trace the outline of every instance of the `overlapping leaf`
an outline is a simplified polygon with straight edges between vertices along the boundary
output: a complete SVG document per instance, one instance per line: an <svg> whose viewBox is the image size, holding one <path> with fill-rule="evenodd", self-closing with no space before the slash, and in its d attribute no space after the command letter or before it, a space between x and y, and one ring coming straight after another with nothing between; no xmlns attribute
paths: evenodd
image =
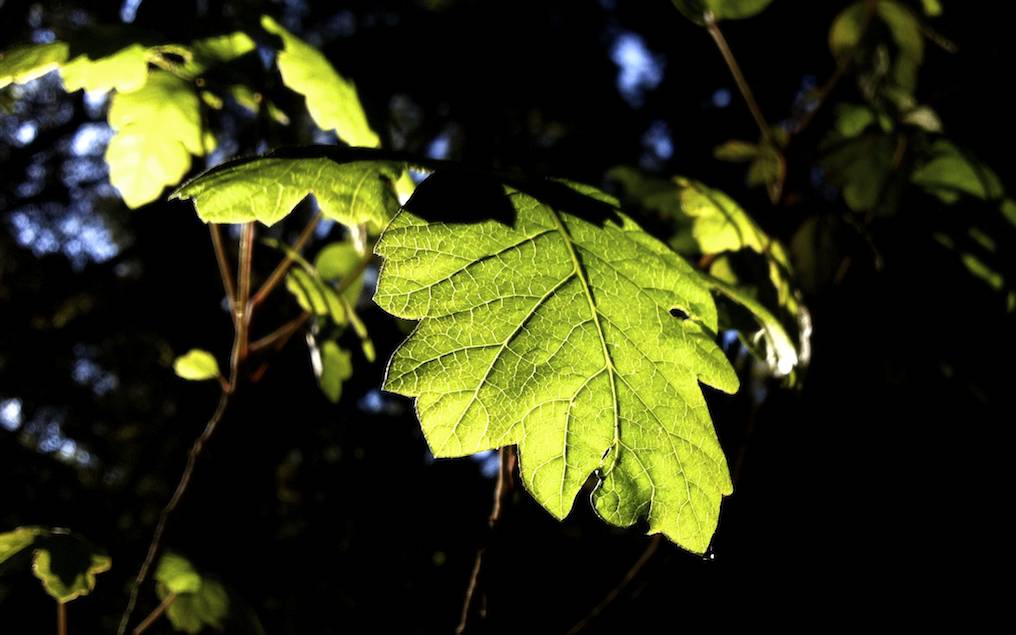
<svg viewBox="0 0 1016 635"><path fill-rule="evenodd" d="M674 227L675 232L670 242L675 249L691 256L707 256L712 259L711 276L706 279L708 285L723 296L747 310L754 319L765 346L753 348L777 376L784 376L800 363L807 360L809 346L804 333L799 333L799 343L795 345L789 333L802 330L800 323L808 320L807 311L801 304L792 282L790 261L783 245L769 237L740 205L723 192L706 186L694 180L678 177L668 181L643 176L635 170L621 167L611 171L610 178L621 184L629 197L636 200L643 209L656 212ZM772 292L771 310L757 297L763 294L741 279L731 267L729 258L724 254L733 254L743 250L754 252L764 257ZM740 324L725 322L724 327L744 331ZM751 333L745 333L747 342L751 345L757 337Z"/></svg>
<svg viewBox="0 0 1016 635"><path fill-rule="evenodd" d="M509 444L518 444L522 478L532 495L556 517L564 517L591 472L601 478L592 499L599 514L610 523L627 526L645 518L652 533L661 532L691 551L704 552L716 526L721 496L732 492L729 473L698 382L729 392L737 390L738 379L712 338L717 314L709 290L686 262L613 207L606 196L586 187L587 196L558 182L535 194L497 185L490 198L464 202L475 206L477 219L490 215L495 208L509 206L511 218L473 222L425 221L412 210L455 207L458 190L438 173L425 182L380 238L375 251L385 259L374 301L398 317L422 320L412 335L395 353L388 368L385 389L417 398L416 406L426 438L436 457L460 456ZM673 308L683 312L689 319L674 318Z"/></svg>
<svg viewBox="0 0 1016 635"><path fill-rule="evenodd" d="M155 575L158 596L165 601L172 596L166 615L175 629L194 635L208 628L221 630L230 610L230 595L221 583L200 573L194 569L190 562L178 555L170 553L162 557L157 567Z"/></svg>
<svg viewBox="0 0 1016 635"><path fill-rule="evenodd" d="M312 194L326 217L350 226L368 222L383 228L399 205L392 185L402 171L402 165L390 161L363 159L353 155L347 159L334 148L301 148L298 153L276 152L260 157L238 159L222 164L190 180L173 193L172 198L193 200L199 217L205 222L220 223L239 223L256 220L270 226L288 215L301 200Z"/></svg>

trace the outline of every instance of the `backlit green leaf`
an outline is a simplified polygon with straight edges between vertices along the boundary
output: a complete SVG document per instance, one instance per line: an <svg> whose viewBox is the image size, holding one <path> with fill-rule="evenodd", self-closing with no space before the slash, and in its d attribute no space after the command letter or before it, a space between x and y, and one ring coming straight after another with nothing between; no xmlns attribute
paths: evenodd
<svg viewBox="0 0 1016 635"><path fill-rule="evenodd" d="M229 612L230 600L228 592L219 582L201 574L184 558L175 554L167 554L161 558L155 574L158 597L163 600L174 594L175 596L166 613L174 629L194 635L201 632L207 627L220 631Z"/></svg>
<svg viewBox="0 0 1016 635"><path fill-rule="evenodd" d="M337 324L347 324L345 306L342 300L329 285L322 280L313 270L308 271L303 268L293 268L286 276L286 288L296 298L299 305L306 311L319 316L329 316Z"/></svg>
<svg viewBox="0 0 1016 635"><path fill-rule="evenodd" d="M922 187L946 202L955 202L961 194L987 200L1001 198L1004 192L998 176L987 166L968 153L961 150L948 141L939 139L932 147L928 159L916 167L911 177L912 182Z"/></svg>
<svg viewBox="0 0 1016 635"><path fill-rule="evenodd" d="M46 531L37 527L19 527L9 532L0 533L0 565L23 550L31 546L39 535Z"/></svg>
<svg viewBox="0 0 1016 635"><path fill-rule="evenodd" d="M846 64L862 51L862 44L872 21L876 20L887 28L895 50L892 60L892 78L897 87L912 93L915 87L919 68L923 60L924 42L920 23L909 8L893 0L877 0L874 5L866 1L855 2L840 13L834 21L829 34L830 49L840 64ZM873 6L874 14L868 17Z"/></svg>
<svg viewBox="0 0 1016 635"><path fill-rule="evenodd" d="M321 348L321 359L322 367L319 382L322 391L332 403L337 403L341 397L343 382L352 376L352 367L351 354L339 347L336 342L330 340L324 342Z"/></svg>
<svg viewBox="0 0 1016 635"><path fill-rule="evenodd" d="M49 529L38 527L20 527L10 532L0 534L0 565L26 549L32 549L32 572L41 581L46 592L59 602L65 603L91 592L94 588L97 574L107 571L112 564L108 555L83 538L62 529Z"/></svg>
<svg viewBox="0 0 1016 635"><path fill-rule="evenodd" d="M354 273L360 266L363 258L352 244L348 242L336 242L326 246L320 251L315 259L315 267L322 279L334 283L338 283ZM348 302L355 305L362 291L364 282L362 274L348 284L343 295Z"/></svg>
<svg viewBox="0 0 1016 635"><path fill-rule="evenodd" d="M704 552L716 526L720 501L733 487L698 382L732 393L739 386L737 377L712 338L717 312L707 286L686 262L609 204L610 198L584 185L579 191L561 183L542 183L530 193L492 183L489 200L468 200L479 220L502 208L511 218L462 222L424 220L413 211L455 206L459 188L439 173L424 182L379 240L375 251L385 259L374 301L401 318L423 320L390 361L384 388L414 398L425 436L436 457L461 456L510 444L518 444L522 479L529 491L554 517L564 518L591 472L601 477L592 499L598 512L607 522L626 527L646 518L651 533L661 532L690 551ZM680 310L688 319L673 317L671 309Z"/></svg>
<svg viewBox="0 0 1016 635"><path fill-rule="evenodd" d="M202 585L202 578L185 558L172 553L166 553L160 560L154 575L156 582L164 585L171 592L177 594L198 592Z"/></svg>
<svg viewBox="0 0 1016 635"><path fill-rule="evenodd" d="M215 379L220 376L220 371L215 357L209 352L198 349L193 349L174 360L174 371L180 377L187 380L196 381Z"/></svg>
<svg viewBox="0 0 1016 635"><path fill-rule="evenodd" d="M332 153L327 149L303 148L298 155L277 151L262 157L239 159L222 164L192 179L179 188L170 198L193 199L199 216L204 222L223 223L239 223L256 220L270 226L288 215L301 200L312 194L325 216L349 226L370 222L383 227L399 207L393 186L403 167L393 162L366 160L343 160L341 154Z"/></svg>
<svg viewBox="0 0 1016 635"><path fill-rule="evenodd" d="M49 72L56 70L66 61L68 55L69 47L67 43L58 41L49 43L17 47L13 49L0 53L0 89L10 84L22 84L42 76Z"/></svg>
<svg viewBox="0 0 1016 635"><path fill-rule="evenodd" d="M317 125L324 130L334 130L339 138L351 146L380 147L380 138L370 127L353 83L339 75L321 52L297 38L268 16L262 16L262 25L265 30L280 37L285 47L278 54L277 63L284 83L293 90L305 96L308 110Z"/></svg>
<svg viewBox="0 0 1016 635"><path fill-rule="evenodd" d="M215 147L214 137L203 133L199 97L189 83L165 71L155 70L141 89L127 93L117 93L113 96L109 113L109 123L116 132L107 149L106 154L112 184L119 190L126 204L132 209L157 199L165 187L178 183L191 167L191 155L203 155Z"/></svg>
<svg viewBox="0 0 1016 635"><path fill-rule="evenodd" d="M131 44L109 55L92 58L86 54L80 55L63 65L60 71L65 90L71 92L81 89L101 92L115 89L121 92L129 92L139 89L145 84L148 74L147 50L141 44Z"/></svg>

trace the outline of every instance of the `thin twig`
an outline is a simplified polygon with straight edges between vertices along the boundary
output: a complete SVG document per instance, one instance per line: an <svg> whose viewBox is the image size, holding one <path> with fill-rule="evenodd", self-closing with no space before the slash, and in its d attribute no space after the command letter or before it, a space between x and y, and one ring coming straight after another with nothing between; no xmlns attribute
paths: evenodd
<svg viewBox="0 0 1016 635"><path fill-rule="evenodd" d="M67 635L67 627L66 604L57 600L57 629L58 635Z"/></svg>
<svg viewBox="0 0 1016 635"><path fill-rule="evenodd" d="M611 604L616 600L624 589L629 586L647 564L658 549L662 541L661 534L655 534L644 551L620 581L591 611L568 631L567 635L574 635L580 632L594 620Z"/></svg>
<svg viewBox="0 0 1016 635"><path fill-rule="evenodd" d="M483 558L489 545L490 537L499 525L502 517L506 502L514 487L513 473L517 459L514 446L506 446L499 449L499 471L494 496L492 509L488 521L488 543L480 547L477 551L474 565L465 595L459 623L455 630L456 635L462 635L466 630L480 580L483 564Z"/></svg>
<svg viewBox="0 0 1016 635"><path fill-rule="evenodd" d="M178 505L188 487L194 470L203 448L214 432L228 405L231 392L223 390L220 395L219 401L215 411L207 423L202 433L193 444L189 452L187 463L173 495L161 512L150 542L146 556L132 586L127 607L122 617L118 630L118 635L126 633L130 618L136 605L138 593L148 574L157 556L169 517Z"/></svg>
<svg viewBox="0 0 1016 635"><path fill-rule="evenodd" d="M146 556L132 585L127 606L117 630L118 635L125 635L131 616L136 605L139 592L158 554L169 518L178 505L187 490L197 463L204 448L216 430L238 385L241 367L246 358L248 349L247 336L252 306L249 302L254 225L248 222L244 227L241 238L238 279L239 284L233 299L235 328L229 381L224 385L216 408L201 434L194 442L189 452L186 465L172 497L160 513Z"/></svg>
<svg viewBox="0 0 1016 635"><path fill-rule="evenodd" d="M284 324L269 334L251 343L249 349L251 353L257 352L271 346L281 340L283 344L300 328L313 316L309 311L304 311L300 315Z"/></svg>
<svg viewBox="0 0 1016 635"><path fill-rule="evenodd" d="M299 254L313 236L316 229L322 218L322 213L318 212L310 220L283 259L260 287L251 300L252 305L257 306L270 294L283 278L295 261L294 254Z"/></svg>
<svg viewBox="0 0 1016 635"><path fill-rule="evenodd" d="M165 613L177 598L177 593L170 593L163 600L156 609L151 612L133 631L133 635L140 635L146 630L164 613Z"/></svg>
<svg viewBox="0 0 1016 635"><path fill-rule="evenodd" d="M231 315L235 315L235 301L236 293L232 275L222 240L221 233L218 225L210 222L208 225L213 246L220 275L230 308Z"/></svg>
<svg viewBox="0 0 1016 635"><path fill-rule="evenodd" d="M768 124L760 109L758 104L715 18L711 12L705 12L705 25L707 30L712 37L725 61L759 129L763 139L768 143L772 145L772 139Z"/></svg>

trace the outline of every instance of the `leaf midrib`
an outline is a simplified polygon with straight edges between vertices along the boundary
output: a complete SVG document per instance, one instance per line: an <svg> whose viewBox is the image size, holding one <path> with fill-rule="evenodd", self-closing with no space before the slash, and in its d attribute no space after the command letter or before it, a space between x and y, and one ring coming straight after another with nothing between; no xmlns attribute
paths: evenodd
<svg viewBox="0 0 1016 635"><path fill-rule="evenodd" d="M549 213L553 220L557 230L562 237L573 263L573 274L579 279L590 310L592 320L596 328L598 337L600 341L605 365L610 385L613 410L613 426L614 436L611 448L616 461L617 450L620 446L620 427L619 404L615 377L616 369L609 351L598 311L592 295L591 286L586 275L585 269L575 247L573 240L557 211L547 207ZM563 472L567 471L567 434L566 432L562 458ZM562 488L564 480L562 473Z"/></svg>

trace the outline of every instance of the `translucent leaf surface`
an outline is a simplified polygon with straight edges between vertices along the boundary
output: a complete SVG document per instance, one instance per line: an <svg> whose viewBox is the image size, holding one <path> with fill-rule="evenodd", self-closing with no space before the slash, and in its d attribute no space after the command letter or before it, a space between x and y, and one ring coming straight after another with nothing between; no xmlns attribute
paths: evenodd
<svg viewBox="0 0 1016 635"><path fill-rule="evenodd" d="M202 584L202 578L194 569L188 560L178 555L171 553L166 553L160 560L154 575L155 580L166 587L170 592L177 594L198 592Z"/></svg>
<svg viewBox="0 0 1016 635"><path fill-rule="evenodd" d="M323 343L321 350L322 371L318 381L322 391L332 403L337 403L341 397L343 382L351 377L353 372L351 354L343 349L335 342L330 340Z"/></svg>
<svg viewBox="0 0 1016 635"><path fill-rule="evenodd" d="M222 223L239 223L256 220L270 226L288 215L301 200L312 194L326 217L350 226L371 222L383 228L399 206L392 186L402 170L401 166L393 162L334 158L310 148L300 150L298 154L277 152L261 157L239 159L225 163L190 180L173 193L172 198L193 200L199 217L205 222Z"/></svg>
<svg viewBox="0 0 1016 635"><path fill-rule="evenodd" d="M66 42L57 42L17 47L0 53L0 89L11 84L22 84L42 76L58 68L67 59L69 48Z"/></svg>
<svg viewBox="0 0 1016 635"><path fill-rule="evenodd" d="M484 198L457 203L461 207L475 206L477 219L503 209L506 218L473 222L425 221L415 211L456 207L457 187L437 174L424 182L381 237L375 251L385 258L375 299L381 307L398 316L422 321L389 361L385 389L416 398L416 409L429 444L436 457L461 456L509 444L518 444L522 480L536 499L556 517L564 517L591 472L601 477L592 499L599 514L610 523L627 527L644 518L651 533L661 532L690 551L704 552L716 526L721 496L732 492L729 473L698 382L735 392L739 380L712 338L717 314L708 288L686 262L613 207L606 196L584 186L590 197L556 182L534 194L498 185ZM688 319L673 317L671 309L680 310Z"/></svg>
<svg viewBox="0 0 1016 635"><path fill-rule="evenodd" d="M109 122L116 132L107 149L106 156L112 184L119 190L126 204L133 209L159 198L165 187L179 182L191 167L191 155L203 155L215 147L214 138L203 133L199 97L189 83L165 71L155 70L141 89L128 93L118 93L113 96L109 114Z"/></svg>
<svg viewBox="0 0 1016 635"><path fill-rule="evenodd" d="M353 83L339 75L321 52L294 36L271 18L265 15L262 19L262 25L267 31L280 37L285 47L278 53L277 64L285 85L306 97L308 110L317 125L324 130L334 130L339 138L351 146L380 147L380 138L370 127Z"/></svg>
<svg viewBox="0 0 1016 635"><path fill-rule="evenodd" d="M215 379L220 376L220 371L215 357L209 352L198 349L193 349L174 360L174 371L180 377L187 380L196 381Z"/></svg>
<svg viewBox="0 0 1016 635"><path fill-rule="evenodd" d="M139 44L131 44L109 55L93 58L86 54L80 55L63 65L60 71L65 90L71 92L81 89L92 92L102 92L114 89L121 92L129 92L139 89L145 84L148 74L147 48Z"/></svg>
<svg viewBox="0 0 1016 635"><path fill-rule="evenodd" d="M28 548L32 550L32 573L41 581L46 592L59 602L65 603L87 594L94 589L97 574L107 571L112 564L108 555L83 538L62 529L49 529L38 527L20 527L10 532L0 534L0 565Z"/></svg>

